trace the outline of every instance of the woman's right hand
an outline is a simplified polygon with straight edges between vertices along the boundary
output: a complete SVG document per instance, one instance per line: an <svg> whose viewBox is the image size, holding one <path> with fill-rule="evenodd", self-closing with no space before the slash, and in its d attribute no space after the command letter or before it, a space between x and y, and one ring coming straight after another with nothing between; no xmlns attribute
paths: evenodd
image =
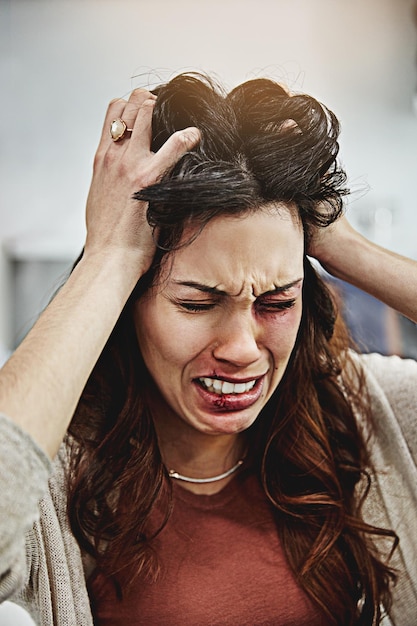
<svg viewBox="0 0 417 626"><path fill-rule="evenodd" d="M200 137L198 129L191 127L174 133L160 149L157 153L150 152L152 115L156 97L147 90L135 89L128 100L118 99L111 102L108 108L100 141L95 158L93 176L87 202L86 218L87 224L87 236L85 248L85 257L91 255L126 254L134 260L133 265L135 271L142 274L150 267L155 250L154 238L146 219L147 203L131 199L133 194L143 188L154 183L188 151L196 145ZM110 137L110 128L112 121L120 117L132 131L116 142Z"/></svg>

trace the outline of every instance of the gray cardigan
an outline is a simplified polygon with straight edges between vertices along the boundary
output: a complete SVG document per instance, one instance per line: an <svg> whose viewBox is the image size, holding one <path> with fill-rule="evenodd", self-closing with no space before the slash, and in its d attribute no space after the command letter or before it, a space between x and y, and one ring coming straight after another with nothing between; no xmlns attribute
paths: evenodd
<svg viewBox="0 0 417 626"><path fill-rule="evenodd" d="M79 548L71 533L66 516L66 499L65 478L66 454L63 446L53 465L31 438L4 416L0 417L0 601L8 599L23 605L31 614L39 626L89 626L93 624L85 581L85 572ZM371 399L375 425L369 441L372 458L377 471L377 479L366 501L364 516L368 522L395 529L400 537L400 548L396 553L393 564L400 571L400 578L394 592L394 605L391 615L392 622L398 626L413 626L417 622L417 460L417 365L415 361L377 355L357 356L365 369L368 389Z"/></svg>

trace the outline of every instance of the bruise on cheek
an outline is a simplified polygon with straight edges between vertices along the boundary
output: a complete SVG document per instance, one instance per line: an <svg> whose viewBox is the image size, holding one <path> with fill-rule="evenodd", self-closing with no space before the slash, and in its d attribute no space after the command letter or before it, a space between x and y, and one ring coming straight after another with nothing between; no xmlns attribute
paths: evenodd
<svg viewBox="0 0 417 626"><path fill-rule="evenodd" d="M301 323L302 313L301 297L293 307L278 315L270 315L268 320L264 322L264 336L266 345L273 346L281 353L287 351L292 352L294 347Z"/></svg>

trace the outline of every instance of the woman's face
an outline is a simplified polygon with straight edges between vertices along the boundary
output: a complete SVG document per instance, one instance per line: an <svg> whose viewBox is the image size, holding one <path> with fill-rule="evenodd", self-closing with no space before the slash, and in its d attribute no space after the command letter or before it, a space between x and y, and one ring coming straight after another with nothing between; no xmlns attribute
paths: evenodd
<svg viewBox="0 0 417 626"><path fill-rule="evenodd" d="M163 268L159 282L136 302L134 317L138 340L145 363L159 390L163 401L162 410L181 425L187 424L202 433L215 434L236 434L248 428L255 420L282 378L295 343L302 311L303 251L303 230L284 205L241 217L221 216L210 221L193 242L172 254ZM183 236L187 241L193 231L189 229Z"/></svg>

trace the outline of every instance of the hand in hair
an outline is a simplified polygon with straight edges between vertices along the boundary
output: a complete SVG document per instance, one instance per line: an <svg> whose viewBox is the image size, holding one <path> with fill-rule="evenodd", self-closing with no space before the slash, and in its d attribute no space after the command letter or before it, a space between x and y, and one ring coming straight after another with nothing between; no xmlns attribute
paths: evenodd
<svg viewBox="0 0 417 626"><path fill-rule="evenodd" d="M1 371L0 378L0 411L8 415L34 438L40 447L53 458L63 438L87 379L140 275L148 269L154 253L153 234L146 220L147 202L132 200L133 193L154 182L199 140L199 133L196 128L183 130L171 135L155 154L150 151L151 126L154 98L148 91L135 90L128 101L116 100L109 105L99 146L96 154L93 178L87 203L87 239L83 256L64 285ZM130 137L114 144L109 133L111 121L120 116L133 131Z"/></svg>
<svg viewBox="0 0 417 626"><path fill-rule="evenodd" d="M338 256L337 246L339 237L347 236L348 232L354 232L353 228L350 224L344 214L326 227L317 227L310 230L310 236L307 247L307 254L312 257L316 258L325 269L333 275L337 275L337 269L332 265L336 265L335 260ZM321 214L326 215L326 206L324 205L316 210Z"/></svg>
<svg viewBox="0 0 417 626"><path fill-rule="evenodd" d="M133 194L148 186L153 184L199 141L199 131L195 128L187 128L172 134L156 153L151 152L152 116L156 97L146 90L135 89L128 100L118 99L111 102L107 111L101 138L95 158L93 177L87 203L87 239L85 249L85 255L97 254L132 253L134 260L140 263L137 271L144 273L151 263L155 250L154 239L146 218L147 202L133 200ZM122 118L133 133L116 142L111 139L109 131L112 120Z"/></svg>
<svg viewBox="0 0 417 626"><path fill-rule="evenodd" d="M416 284L417 278L417 262L388 250L368 240L353 228L344 215L326 228L316 228L309 242L308 254L316 258L329 273L367 292L413 321L417 323L417 296L412 286Z"/></svg>

